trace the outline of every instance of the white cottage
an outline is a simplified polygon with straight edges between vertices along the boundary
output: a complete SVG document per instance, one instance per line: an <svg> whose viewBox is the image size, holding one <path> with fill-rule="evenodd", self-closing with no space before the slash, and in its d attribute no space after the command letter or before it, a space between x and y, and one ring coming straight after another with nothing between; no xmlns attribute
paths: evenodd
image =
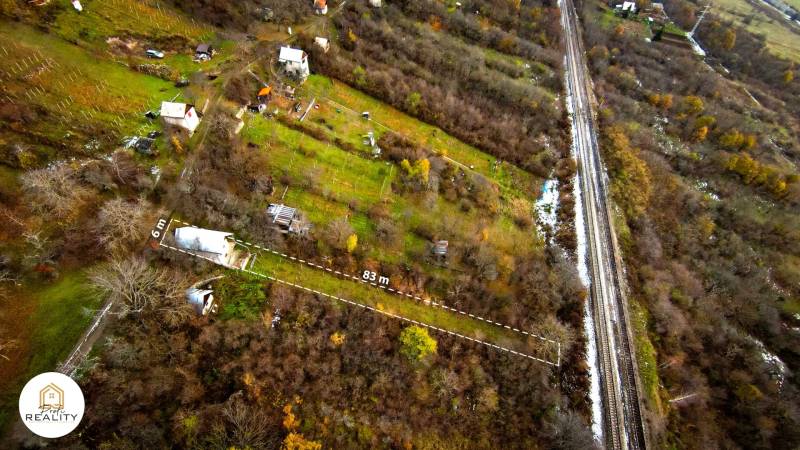
<svg viewBox="0 0 800 450"><path fill-rule="evenodd" d="M308 55L301 49L296 49L289 47L281 47L278 60L284 71L288 74L303 81L309 76L310 72L308 64Z"/></svg>
<svg viewBox="0 0 800 450"><path fill-rule="evenodd" d="M235 242L232 233L191 227L183 227L175 229L174 236L177 247L184 250L188 250L198 255L208 259L218 264L231 267L234 266L235 252Z"/></svg>
<svg viewBox="0 0 800 450"><path fill-rule="evenodd" d="M160 114L166 124L176 126L188 130L190 135L191 135L200 123L199 117L193 105L183 103L165 102L162 102Z"/></svg>

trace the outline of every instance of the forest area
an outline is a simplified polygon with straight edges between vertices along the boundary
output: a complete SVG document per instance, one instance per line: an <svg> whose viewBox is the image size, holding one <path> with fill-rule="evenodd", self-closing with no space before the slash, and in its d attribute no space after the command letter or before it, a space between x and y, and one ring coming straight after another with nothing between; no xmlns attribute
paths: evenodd
<svg viewBox="0 0 800 450"><path fill-rule="evenodd" d="M595 19L603 11L599 3L584 1L581 6L587 51L600 107L601 149L609 173L611 193L618 207L618 228L631 284L633 309L640 312L647 338L637 339L639 350L653 348L643 374L652 424L660 446L676 448L794 448L800 443L797 370L799 365L798 258L800 187L797 170L800 129L796 108L800 89L793 77L794 65L767 52L762 39L709 13L697 33L698 42L709 52L708 65L689 50L647 41L620 22L603 23ZM681 1L664 2L669 15L687 30L699 14L698 5ZM721 63L729 72L711 68Z"/></svg>

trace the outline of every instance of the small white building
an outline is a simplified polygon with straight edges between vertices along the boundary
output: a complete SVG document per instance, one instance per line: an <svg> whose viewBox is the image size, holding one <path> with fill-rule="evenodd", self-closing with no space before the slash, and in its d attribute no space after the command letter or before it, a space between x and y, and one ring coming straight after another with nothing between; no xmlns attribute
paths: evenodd
<svg viewBox="0 0 800 450"><path fill-rule="evenodd" d="M206 316L210 312L216 312L217 307L214 301L213 291L209 289L200 289L192 287L192 288L187 289L186 293L188 302L198 315Z"/></svg>
<svg viewBox="0 0 800 450"><path fill-rule="evenodd" d="M234 263L236 255L234 250L236 245L232 233L191 227L182 227L176 229L174 233L175 242L178 248L190 251L211 261L218 264L230 267L237 267Z"/></svg>
<svg viewBox="0 0 800 450"><path fill-rule="evenodd" d="M190 135L191 135L200 123L199 117L193 105L183 103L165 102L162 102L160 114L166 124L176 126L188 130Z"/></svg>
<svg viewBox="0 0 800 450"><path fill-rule="evenodd" d="M374 7L378 8L382 6L382 1L380 0L369 0L370 5L373 7Z"/></svg>
<svg viewBox="0 0 800 450"><path fill-rule="evenodd" d="M328 39L327 38L319 37L315 37L315 41L314 39L315 44L323 49L323 51L327 53L330 48L330 43Z"/></svg>
<svg viewBox="0 0 800 450"><path fill-rule="evenodd" d="M636 3L632 1L623 1L621 9L624 13L625 12L627 11L631 13L635 13L636 11Z"/></svg>
<svg viewBox="0 0 800 450"><path fill-rule="evenodd" d="M310 72L308 64L308 55L301 49L296 49L286 46L288 47L281 47L278 62L286 73L302 81L304 81L309 76Z"/></svg>

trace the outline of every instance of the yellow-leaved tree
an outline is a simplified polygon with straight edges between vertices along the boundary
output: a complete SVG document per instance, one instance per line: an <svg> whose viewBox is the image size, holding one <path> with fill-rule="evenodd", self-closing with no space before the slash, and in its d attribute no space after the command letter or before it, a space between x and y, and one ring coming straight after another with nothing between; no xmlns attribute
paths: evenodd
<svg viewBox="0 0 800 450"><path fill-rule="evenodd" d="M614 199L628 218L633 219L641 216L647 207L652 189L650 172L643 160L638 157L639 150L632 147L628 138L621 126L615 125L606 129L603 149L607 157L607 161L611 183L611 191Z"/></svg>
<svg viewBox="0 0 800 450"><path fill-rule="evenodd" d="M346 245L346 249L348 253L352 253L356 248L358 243L358 238L356 234L352 234L347 238Z"/></svg>

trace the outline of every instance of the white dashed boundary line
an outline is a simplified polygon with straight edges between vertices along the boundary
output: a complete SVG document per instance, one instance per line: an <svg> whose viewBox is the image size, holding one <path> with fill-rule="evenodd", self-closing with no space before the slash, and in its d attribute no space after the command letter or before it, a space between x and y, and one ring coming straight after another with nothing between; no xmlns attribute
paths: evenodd
<svg viewBox="0 0 800 450"><path fill-rule="evenodd" d="M332 299L354 306L369 310L386 316L417 325L436 331L464 339L504 352L546 364L553 367L558 367L558 364L530 355L461 334L401 316L350 300L303 286L295 283L276 278L272 276L266 275L246 269L234 269L262 278L266 279ZM171 246L159 242L159 246L185 254L206 260L216 265L219 265L216 261L201 255ZM222 266L230 269L230 267Z"/></svg>
<svg viewBox="0 0 800 450"><path fill-rule="evenodd" d="M427 299L397 290L393 288L363 279L362 278L320 265L294 256L285 254L267 247L241 240L235 239L236 242L242 245L256 248L290 260L308 265L308 266L334 274L393 293L402 297L410 298L424 303L429 306L440 308L468 316L474 319L486 322L512 331L527 336L537 338L555 345L559 344L558 342L549 338L514 327L480 316L476 315ZM170 222L174 221L190 227L196 227L196 226L178 219L171 219Z"/></svg>

